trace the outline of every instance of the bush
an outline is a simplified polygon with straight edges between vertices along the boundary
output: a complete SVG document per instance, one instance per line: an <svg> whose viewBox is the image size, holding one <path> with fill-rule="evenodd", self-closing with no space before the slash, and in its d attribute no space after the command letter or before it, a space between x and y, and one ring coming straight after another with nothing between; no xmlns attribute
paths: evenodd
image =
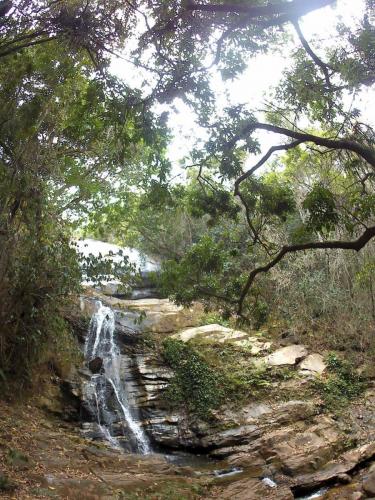
<svg viewBox="0 0 375 500"><path fill-rule="evenodd" d="M68 295L77 293L80 289L81 275L75 250L71 248L69 238L63 231L52 229L50 222L46 222L37 239L25 231L22 235L22 243L15 248L8 266L4 289L2 290L4 299L0 307L0 317L3 327L0 332L0 359L1 379L6 389L12 389L11 385L25 386L31 383L33 370L41 364L47 364L52 356L52 364L69 364L67 357L71 355L75 349L72 335L66 324L62 319L62 309L69 306Z"/></svg>
<svg viewBox="0 0 375 500"><path fill-rule="evenodd" d="M330 353L327 357L326 361L327 365L328 373L325 377L315 381L314 383L321 395L327 408L332 411L336 411L344 408L347 403L361 394L365 388L365 383L357 373L349 362L341 359L334 353Z"/></svg>

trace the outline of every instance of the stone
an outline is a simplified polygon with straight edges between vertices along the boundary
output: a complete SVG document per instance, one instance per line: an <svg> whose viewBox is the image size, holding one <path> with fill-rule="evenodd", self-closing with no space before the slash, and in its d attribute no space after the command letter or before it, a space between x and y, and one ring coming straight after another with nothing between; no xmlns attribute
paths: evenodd
<svg viewBox="0 0 375 500"><path fill-rule="evenodd" d="M306 489L310 489L332 481L337 479L339 475L350 473L352 471L358 466L375 457L375 442L371 442L367 444L344 453L336 459L326 463L325 466L316 472L300 476L295 479L297 485ZM370 491L374 485L375 488L375 474L371 473L367 477L369 480L367 484ZM367 483L365 478L363 486ZM371 494L375 494L375 489L373 493L368 492Z"/></svg>
<svg viewBox="0 0 375 500"><path fill-rule="evenodd" d="M101 357L97 357L93 359L88 363L88 367L93 374L101 373L100 372L103 367L103 360Z"/></svg>
<svg viewBox="0 0 375 500"><path fill-rule="evenodd" d="M370 472L367 476L363 481L362 485L363 489L366 493L366 494L374 496L375 494L375 472Z"/></svg>
<svg viewBox="0 0 375 500"><path fill-rule="evenodd" d="M249 348L252 355L256 355L263 351L268 351L272 343L268 342L262 342L256 337L251 336L246 332L225 327L218 324L211 324L207 325L190 328L183 330L178 333L171 336L184 342L195 339L203 340L206 342L231 343L240 346Z"/></svg>
<svg viewBox="0 0 375 500"><path fill-rule="evenodd" d="M352 477L348 474L344 473L337 475L337 480L342 484L350 484L352 481Z"/></svg>
<svg viewBox="0 0 375 500"><path fill-rule="evenodd" d="M325 363L324 364L324 359L322 355L315 353L309 355L300 363L299 367L302 372L306 373L317 374L321 374L325 371L327 367Z"/></svg>
<svg viewBox="0 0 375 500"><path fill-rule="evenodd" d="M290 365L294 365L303 359L309 354L305 346L301 345L291 345L279 349L269 355L266 359L267 364L274 366Z"/></svg>
<svg viewBox="0 0 375 500"><path fill-rule="evenodd" d="M172 336L184 342L197 338L211 340L219 342L224 342L230 340L244 339L250 337L247 333L240 331L231 329L218 324L207 324L209 325L200 326L184 330Z"/></svg>

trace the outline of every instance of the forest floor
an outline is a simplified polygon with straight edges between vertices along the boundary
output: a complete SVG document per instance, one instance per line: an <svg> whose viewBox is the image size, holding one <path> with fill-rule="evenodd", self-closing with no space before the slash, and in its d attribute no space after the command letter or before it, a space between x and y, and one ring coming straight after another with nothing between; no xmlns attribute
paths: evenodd
<svg viewBox="0 0 375 500"><path fill-rule="evenodd" d="M121 454L102 444L96 444L81 437L78 426L65 422L39 408L34 400L23 404L0 402L0 497L7 499L42 499L49 498L91 500L102 499L176 499L180 500L202 498L207 486L207 481L195 476L194 471L187 467L181 468L168 463L162 455L143 456Z"/></svg>

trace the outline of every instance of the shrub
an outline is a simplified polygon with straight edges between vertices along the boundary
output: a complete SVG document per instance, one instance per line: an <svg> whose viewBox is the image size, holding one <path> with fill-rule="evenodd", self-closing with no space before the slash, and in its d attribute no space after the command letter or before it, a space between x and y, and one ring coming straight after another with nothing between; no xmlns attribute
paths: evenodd
<svg viewBox="0 0 375 500"><path fill-rule="evenodd" d="M326 359L328 374L323 378L317 380L313 383L320 393L327 408L332 411L336 411L342 409L350 400L355 398L360 395L365 388L365 383L357 373L349 362L341 359L334 353L330 353Z"/></svg>

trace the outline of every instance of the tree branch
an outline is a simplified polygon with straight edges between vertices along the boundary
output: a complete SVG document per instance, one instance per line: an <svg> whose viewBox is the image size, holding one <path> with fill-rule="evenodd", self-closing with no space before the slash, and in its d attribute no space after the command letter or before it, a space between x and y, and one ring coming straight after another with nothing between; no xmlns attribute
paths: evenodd
<svg viewBox="0 0 375 500"><path fill-rule="evenodd" d="M284 246L276 256L266 265L257 267L250 273L245 286L238 302L238 315L242 316L244 301L254 281L258 274L267 272L276 265L288 254L300 251L322 249L339 249L359 251L375 236L375 226L372 226L364 231L364 232L357 240L351 241L334 241L314 242L296 245Z"/></svg>
<svg viewBox="0 0 375 500"><path fill-rule="evenodd" d="M375 168L375 150L357 142L349 139L334 139L317 136L313 134L292 130L274 125L256 122L253 122L244 127L242 131L233 138L227 145L228 149L233 148L238 140L239 140L256 130L264 130L289 137L301 142L311 142L319 146L335 150L347 150L355 153Z"/></svg>
<svg viewBox="0 0 375 500"><path fill-rule="evenodd" d="M272 146L268 151L256 165L244 173L236 179L235 184L234 194L239 196L239 187L241 183L253 174L257 170L271 157L274 152L279 151L287 151L300 145L304 141L298 140L292 142L288 144L282 145Z"/></svg>
<svg viewBox="0 0 375 500"><path fill-rule="evenodd" d="M298 21L297 20L292 23L300 40L303 47L308 54L316 65L322 70L327 87L328 90L332 89L332 85L330 80L330 76L327 64L322 61L313 50L305 38L300 28Z"/></svg>
<svg viewBox="0 0 375 500"><path fill-rule="evenodd" d="M34 46L52 41L53 40L57 39L57 36L51 36L49 37L40 39L33 42L26 43L19 46L13 47L0 53L0 58L9 55L9 54L21 51L21 50L29 47Z"/></svg>

